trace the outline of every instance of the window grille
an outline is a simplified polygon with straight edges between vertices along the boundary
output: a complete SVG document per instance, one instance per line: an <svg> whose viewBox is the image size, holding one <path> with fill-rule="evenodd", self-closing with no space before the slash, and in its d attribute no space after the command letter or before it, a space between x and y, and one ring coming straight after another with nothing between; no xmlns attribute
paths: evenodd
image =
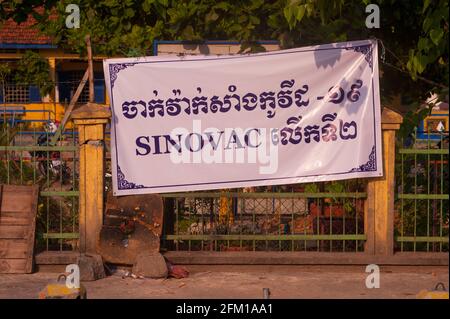
<svg viewBox="0 0 450 319"><path fill-rule="evenodd" d="M70 98L72 98L76 91L84 74L84 71L70 71L72 72L67 72L67 78L66 80L70 89ZM89 100L89 87L88 83L86 83L81 93L77 102L80 103L87 103Z"/></svg>
<svg viewBox="0 0 450 319"><path fill-rule="evenodd" d="M15 83L15 82L11 76L7 76L5 83L4 94L3 100L4 98L4 103L29 103L30 101L29 90L29 85L25 84L21 84Z"/></svg>

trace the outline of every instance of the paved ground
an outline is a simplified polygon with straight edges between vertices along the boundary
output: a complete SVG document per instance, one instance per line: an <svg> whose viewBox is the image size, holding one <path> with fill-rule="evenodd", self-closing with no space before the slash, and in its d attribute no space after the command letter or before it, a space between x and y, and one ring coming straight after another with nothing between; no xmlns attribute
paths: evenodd
<svg viewBox="0 0 450 319"><path fill-rule="evenodd" d="M225 266L189 266L191 273L189 278L161 280L124 278L117 276L112 276L93 282L84 282L89 298L258 298L262 298L262 288L269 288L271 292L271 298L414 298L421 289L430 289L435 286L437 282L443 282L448 289L449 280L448 267L429 266L425 267L381 267L381 287L377 289L366 289L365 284L366 274L363 266ZM0 275L0 298L36 298L38 293L48 282L56 277L55 273L40 272L35 274L25 275Z"/></svg>

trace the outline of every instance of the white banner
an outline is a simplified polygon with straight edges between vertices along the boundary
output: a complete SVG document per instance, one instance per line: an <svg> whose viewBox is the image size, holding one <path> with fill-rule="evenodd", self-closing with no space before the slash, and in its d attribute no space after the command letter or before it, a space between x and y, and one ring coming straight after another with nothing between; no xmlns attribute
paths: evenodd
<svg viewBox="0 0 450 319"><path fill-rule="evenodd" d="M214 189L285 184L382 176L382 148L377 46L376 41L365 41L339 43L248 55L218 56L175 56L110 59L104 62L105 77L112 110L111 154L114 194L119 195Z"/></svg>

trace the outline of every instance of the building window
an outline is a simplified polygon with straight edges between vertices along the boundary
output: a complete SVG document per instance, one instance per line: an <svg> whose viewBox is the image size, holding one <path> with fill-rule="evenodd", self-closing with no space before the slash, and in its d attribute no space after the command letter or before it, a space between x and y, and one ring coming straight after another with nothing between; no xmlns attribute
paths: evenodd
<svg viewBox="0 0 450 319"><path fill-rule="evenodd" d="M69 103L76 91L84 74L85 71L67 71L58 73L59 91L59 98L60 102L65 103ZM95 72L94 75L94 95L96 103L105 103L104 88L104 78L103 73ZM87 81L78 99L77 103L83 104L89 102L89 85Z"/></svg>
<svg viewBox="0 0 450 319"><path fill-rule="evenodd" d="M0 87L0 103L21 103L40 102L41 99L38 87L22 84L15 83L11 76L7 76L4 87Z"/></svg>
<svg viewBox="0 0 450 319"><path fill-rule="evenodd" d="M73 71L69 72L66 72L66 76L62 82L67 82L68 90L68 95L62 97L66 98L63 101L69 103L71 98L73 97L84 74L84 71ZM88 83L85 83L84 87L78 99L78 103L87 103L89 100L89 87Z"/></svg>

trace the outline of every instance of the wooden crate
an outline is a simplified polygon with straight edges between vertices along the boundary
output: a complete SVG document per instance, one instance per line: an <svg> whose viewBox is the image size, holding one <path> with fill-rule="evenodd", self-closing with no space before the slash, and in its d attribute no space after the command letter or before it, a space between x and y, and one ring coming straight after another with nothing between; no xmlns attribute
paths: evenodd
<svg viewBox="0 0 450 319"><path fill-rule="evenodd" d="M33 268L33 256L38 195L38 185L28 186L6 185L0 185L0 273L31 273Z"/></svg>

